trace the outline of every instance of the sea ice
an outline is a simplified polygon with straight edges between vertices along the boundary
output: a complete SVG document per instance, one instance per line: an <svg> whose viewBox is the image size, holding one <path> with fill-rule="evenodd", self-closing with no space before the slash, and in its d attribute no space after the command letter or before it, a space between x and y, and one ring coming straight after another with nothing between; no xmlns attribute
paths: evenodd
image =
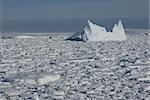
<svg viewBox="0 0 150 100"><path fill-rule="evenodd" d="M67 38L69 35L53 35L51 33L51 38L40 37L32 39L25 38L23 39L0 39L0 100L39 100L50 100L57 99L64 100L62 99L69 100L75 99L78 100L92 100L90 99L103 100L105 99L110 100L116 100L120 99L125 100L143 100L141 99L149 100L150 82L150 58L150 51L148 39L148 35L145 35L145 32L131 36L129 32L126 31L128 38L126 41L111 41L87 42L69 41L65 41L63 37ZM119 28L114 28L114 32L123 31L123 29ZM105 32L105 28L99 28L94 25L97 29L102 30ZM93 31L95 32L95 28L92 27ZM118 27L119 25L114 26Z"/></svg>

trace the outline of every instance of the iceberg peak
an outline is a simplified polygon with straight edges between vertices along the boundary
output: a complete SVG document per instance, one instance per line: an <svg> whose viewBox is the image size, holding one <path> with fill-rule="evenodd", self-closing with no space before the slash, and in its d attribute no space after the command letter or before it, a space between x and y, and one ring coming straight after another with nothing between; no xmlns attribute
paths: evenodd
<svg viewBox="0 0 150 100"><path fill-rule="evenodd" d="M88 25L89 25L93 24L89 19L88 21Z"/></svg>
<svg viewBox="0 0 150 100"><path fill-rule="evenodd" d="M118 24L115 24L113 30L113 32L125 33L123 25L121 19L120 21L119 19Z"/></svg>

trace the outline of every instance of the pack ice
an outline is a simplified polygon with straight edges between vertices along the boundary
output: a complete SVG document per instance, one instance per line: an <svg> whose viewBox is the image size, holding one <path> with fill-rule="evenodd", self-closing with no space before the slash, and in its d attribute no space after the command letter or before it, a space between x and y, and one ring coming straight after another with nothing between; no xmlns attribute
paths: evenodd
<svg viewBox="0 0 150 100"><path fill-rule="evenodd" d="M84 28L82 33L75 33L75 34L68 38L68 40L79 40L88 42L92 41L90 42L95 41L123 41L127 39L126 36L123 25L121 20L119 20L118 24L115 24L113 30L112 28L112 32L108 32L105 27L100 26L93 23L89 20L88 21L88 25Z"/></svg>

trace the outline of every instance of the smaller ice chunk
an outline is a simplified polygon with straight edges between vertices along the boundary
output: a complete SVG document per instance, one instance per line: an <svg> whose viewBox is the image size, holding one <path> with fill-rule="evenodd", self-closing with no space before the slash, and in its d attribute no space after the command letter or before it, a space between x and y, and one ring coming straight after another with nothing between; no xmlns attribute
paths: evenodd
<svg viewBox="0 0 150 100"><path fill-rule="evenodd" d="M48 84L48 83L56 81L60 79L60 75L58 74L48 72L42 73L44 72L40 73L29 73L18 75L14 77L10 77L10 80L18 82L21 84L38 85L41 85Z"/></svg>
<svg viewBox="0 0 150 100"><path fill-rule="evenodd" d="M58 74L51 75L49 74L44 74L46 75L42 75L40 78L39 77L37 81L39 85L43 85L48 83L56 81L60 79L60 75Z"/></svg>

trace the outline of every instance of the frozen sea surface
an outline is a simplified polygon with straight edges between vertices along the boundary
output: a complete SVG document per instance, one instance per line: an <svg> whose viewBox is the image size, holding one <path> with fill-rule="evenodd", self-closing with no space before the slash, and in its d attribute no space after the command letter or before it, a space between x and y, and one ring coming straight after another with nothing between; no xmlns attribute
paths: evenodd
<svg viewBox="0 0 150 100"><path fill-rule="evenodd" d="M19 38L5 39L0 39L0 99L5 100L70 100L150 100L150 37L148 32L140 31L141 34L134 35L130 36L131 33L136 33L135 31L127 30L129 31L127 35L128 40L120 42L115 41L101 42L92 42L70 41L64 40L69 36L66 34L45 36L32 37L28 36Z"/></svg>

